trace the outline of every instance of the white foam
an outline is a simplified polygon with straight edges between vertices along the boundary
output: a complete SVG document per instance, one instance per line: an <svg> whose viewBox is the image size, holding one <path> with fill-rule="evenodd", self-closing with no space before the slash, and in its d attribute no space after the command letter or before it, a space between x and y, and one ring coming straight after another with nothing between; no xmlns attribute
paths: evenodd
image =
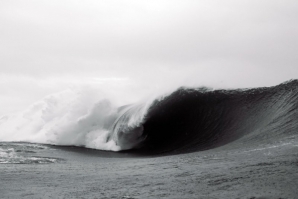
<svg viewBox="0 0 298 199"><path fill-rule="evenodd" d="M53 163L57 162L57 159L53 158L43 157L34 157L24 156L16 153L14 149L13 148L5 149L0 148L0 164L40 164Z"/></svg>
<svg viewBox="0 0 298 199"><path fill-rule="evenodd" d="M45 97L44 99L33 104L25 110L17 114L0 119L0 141L9 141L41 143L59 145L68 145L83 146L96 149L117 151L134 147L137 143L130 142L132 144L123 148L121 145L121 139L125 139L125 137L119 138L118 134L121 130L118 124L117 128L114 128L116 122L120 121L123 117L127 118L124 126L128 134L127 129L131 129L140 126L144 118L151 102L141 103L134 105L128 106L121 111L118 111L119 104L115 103L116 100L107 99L104 93L96 95L88 90L83 89L79 90L70 89L68 90Z"/></svg>

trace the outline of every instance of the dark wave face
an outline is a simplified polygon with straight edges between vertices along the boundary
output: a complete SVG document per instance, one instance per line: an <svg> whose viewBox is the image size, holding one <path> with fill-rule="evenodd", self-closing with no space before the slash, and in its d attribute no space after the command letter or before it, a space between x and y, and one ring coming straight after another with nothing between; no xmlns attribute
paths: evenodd
<svg viewBox="0 0 298 199"><path fill-rule="evenodd" d="M151 106L143 123L143 137L147 137L138 152L153 154L166 153L184 153L210 149L222 146L235 141L240 140L239 145L255 142L256 143L280 138L278 137L290 136L298 133L298 127L297 123L298 115L298 80L293 80L274 87L259 88L242 90L221 90L209 91L203 88L197 89L181 88L161 100L156 100Z"/></svg>

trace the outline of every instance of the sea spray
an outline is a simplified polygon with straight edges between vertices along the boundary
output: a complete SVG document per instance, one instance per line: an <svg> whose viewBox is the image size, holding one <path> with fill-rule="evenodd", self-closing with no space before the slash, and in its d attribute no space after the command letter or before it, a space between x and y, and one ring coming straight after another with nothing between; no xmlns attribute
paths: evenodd
<svg viewBox="0 0 298 199"><path fill-rule="evenodd" d="M139 137L142 133L142 127L140 127L150 103L149 101L135 105L130 105L123 108L119 107L116 103L103 94L102 96L96 98L92 96L92 91L70 89L65 91L47 96L44 99L33 104L24 111L17 114L3 117L0 120L0 141L16 141L40 143L59 145L68 145L81 146L95 149L116 151L133 148L142 141ZM134 140L132 139L131 132L138 136Z"/></svg>

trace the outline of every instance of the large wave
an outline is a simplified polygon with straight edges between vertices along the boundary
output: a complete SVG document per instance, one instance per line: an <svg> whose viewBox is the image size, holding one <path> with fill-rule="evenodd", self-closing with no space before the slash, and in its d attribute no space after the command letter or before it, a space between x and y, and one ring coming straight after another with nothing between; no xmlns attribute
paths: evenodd
<svg viewBox="0 0 298 199"><path fill-rule="evenodd" d="M85 93L68 91L48 96L43 100L34 104L18 115L2 117L0 121L0 141L21 141L42 143L58 145L68 145L81 146L103 150L117 151L131 149L137 149L138 152L153 153L171 152L180 153L204 150L225 145L236 140L241 140L240 144L269 140L282 136L290 136L298 132L297 120L298 116L298 80L293 80L277 86L251 89L223 90L212 90L204 88L188 88L182 87L169 94L137 103L119 106L107 99L102 98L98 101L86 100Z"/></svg>

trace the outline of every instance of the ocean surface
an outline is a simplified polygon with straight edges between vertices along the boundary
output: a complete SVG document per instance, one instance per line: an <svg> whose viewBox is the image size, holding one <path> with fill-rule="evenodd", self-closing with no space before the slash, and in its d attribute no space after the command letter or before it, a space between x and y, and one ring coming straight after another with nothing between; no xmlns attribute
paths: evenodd
<svg viewBox="0 0 298 199"><path fill-rule="evenodd" d="M292 80L276 86L250 89L216 90L203 87L197 88L181 87L170 93L132 104L117 106L112 101L105 99L91 103L83 103L87 100L71 92L55 94L47 97L43 100L34 104L24 111L14 115L3 116L0 120L0 192L6 198L165 198L295 198L298 192L298 80Z"/></svg>

